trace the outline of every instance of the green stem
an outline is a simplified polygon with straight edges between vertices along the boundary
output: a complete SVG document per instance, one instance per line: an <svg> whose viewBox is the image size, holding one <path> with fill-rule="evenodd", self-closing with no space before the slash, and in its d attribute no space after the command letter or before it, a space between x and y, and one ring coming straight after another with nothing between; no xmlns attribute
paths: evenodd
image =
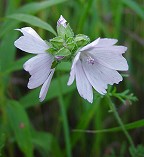
<svg viewBox="0 0 144 157"><path fill-rule="evenodd" d="M116 119L120 126L121 126L121 128L127 138L127 139L129 142L132 148L135 150L135 146L131 137L130 137L130 135L129 135L128 131L126 129L116 109L115 105L111 102L111 99L109 104L110 104L110 107L114 114L114 115L116 117ZM110 99L110 98L109 98Z"/></svg>
<svg viewBox="0 0 144 157"><path fill-rule="evenodd" d="M65 139L66 149L67 157L72 157L71 150L70 134L69 132L68 119L66 113L66 111L63 98L62 93L62 89L60 76L58 76L59 91L59 100L60 106L62 117L63 123L64 133Z"/></svg>

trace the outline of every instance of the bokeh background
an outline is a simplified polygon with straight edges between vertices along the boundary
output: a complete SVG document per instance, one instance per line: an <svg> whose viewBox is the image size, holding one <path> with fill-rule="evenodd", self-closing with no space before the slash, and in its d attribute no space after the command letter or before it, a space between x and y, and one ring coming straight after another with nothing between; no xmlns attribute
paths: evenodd
<svg viewBox="0 0 144 157"><path fill-rule="evenodd" d="M144 94L144 0L44 0L0 0L0 153L2 157L144 157ZM61 64L57 67L57 71L54 75L50 88L45 101L41 104L38 99L40 88L32 90L28 90L27 86L29 75L23 68L23 63L32 56L15 48L13 43L21 34L13 29L30 26L35 29L43 39L48 40L54 37L52 31L56 29L56 23L61 14L64 16L76 34L84 34L90 37L91 41L99 37L106 38L115 38L119 40L118 44L127 46L128 50L124 56L128 60L129 68L129 72L123 73L124 81L119 84L109 88L106 96L102 96L95 92L95 99L92 105L81 98L76 89L75 82L70 88L66 85L68 80L71 63L67 63ZM135 146L135 151L134 151L121 126L117 121L112 111L109 106L110 102L114 104L117 112L123 122L123 126L129 133Z"/></svg>

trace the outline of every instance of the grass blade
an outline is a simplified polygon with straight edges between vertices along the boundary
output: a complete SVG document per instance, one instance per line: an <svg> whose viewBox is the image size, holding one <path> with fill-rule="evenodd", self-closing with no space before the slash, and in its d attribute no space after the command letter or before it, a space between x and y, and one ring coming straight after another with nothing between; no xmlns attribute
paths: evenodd
<svg viewBox="0 0 144 157"><path fill-rule="evenodd" d="M92 133L104 133L117 132L122 131L121 127L116 127L112 128L99 130L88 130L76 129L72 131L77 132ZM127 124L124 125L127 130L129 130L137 128L144 127L144 119L143 119L141 120L140 120Z"/></svg>
<svg viewBox="0 0 144 157"><path fill-rule="evenodd" d="M132 0L122 0L123 4L127 5L129 7L138 15L144 20L144 10L138 5L139 4L135 2L137 1Z"/></svg>
<svg viewBox="0 0 144 157"><path fill-rule="evenodd" d="M32 15L24 14L13 14L6 17L8 17L8 18L17 20L23 22L25 22L31 25L36 26L40 28L44 29L54 34L55 36L56 34L56 33L54 29L47 23L36 17Z"/></svg>
<svg viewBox="0 0 144 157"><path fill-rule="evenodd" d="M8 118L11 128L13 131L15 135L15 137L19 147L23 153L24 153L26 157L33 157L33 150L32 139L30 131L30 126L28 117L22 105L15 101L9 101L9 102L7 106L7 112Z"/></svg>

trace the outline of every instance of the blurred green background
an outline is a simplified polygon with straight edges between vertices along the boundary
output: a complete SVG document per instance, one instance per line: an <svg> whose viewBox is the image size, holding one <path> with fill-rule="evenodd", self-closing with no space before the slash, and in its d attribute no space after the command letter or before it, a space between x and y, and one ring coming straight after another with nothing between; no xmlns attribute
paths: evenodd
<svg viewBox="0 0 144 157"><path fill-rule="evenodd" d="M5 157L144 157L144 81L144 0L44 0L0 0L0 156ZM32 56L15 48L14 42L21 34L13 29L30 26L35 29L42 38L46 40L54 37L53 30L56 30L56 23L61 14L65 17L76 34L84 34L90 37L91 41L99 37L108 38L115 38L119 40L118 44L127 46L128 50L124 56L125 56L129 64L129 72L123 73L124 77L124 81L119 84L109 88L106 96L102 96L95 92L94 103L90 104L79 96L74 83L70 88L66 85L68 80L71 63L62 64L57 67L57 71L53 78L45 101L41 104L38 99L40 88L32 90L27 89L29 74L23 70L23 63ZM118 121L117 112L121 119ZM131 139L127 138L131 136Z"/></svg>

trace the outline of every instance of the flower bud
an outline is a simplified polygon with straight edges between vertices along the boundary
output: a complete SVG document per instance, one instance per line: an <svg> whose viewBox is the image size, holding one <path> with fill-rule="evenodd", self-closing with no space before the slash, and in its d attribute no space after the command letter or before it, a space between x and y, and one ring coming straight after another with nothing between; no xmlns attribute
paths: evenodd
<svg viewBox="0 0 144 157"><path fill-rule="evenodd" d="M66 27L66 23L67 21L63 18L62 14L57 22L57 26L63 25L61 26Z"/></svg>

